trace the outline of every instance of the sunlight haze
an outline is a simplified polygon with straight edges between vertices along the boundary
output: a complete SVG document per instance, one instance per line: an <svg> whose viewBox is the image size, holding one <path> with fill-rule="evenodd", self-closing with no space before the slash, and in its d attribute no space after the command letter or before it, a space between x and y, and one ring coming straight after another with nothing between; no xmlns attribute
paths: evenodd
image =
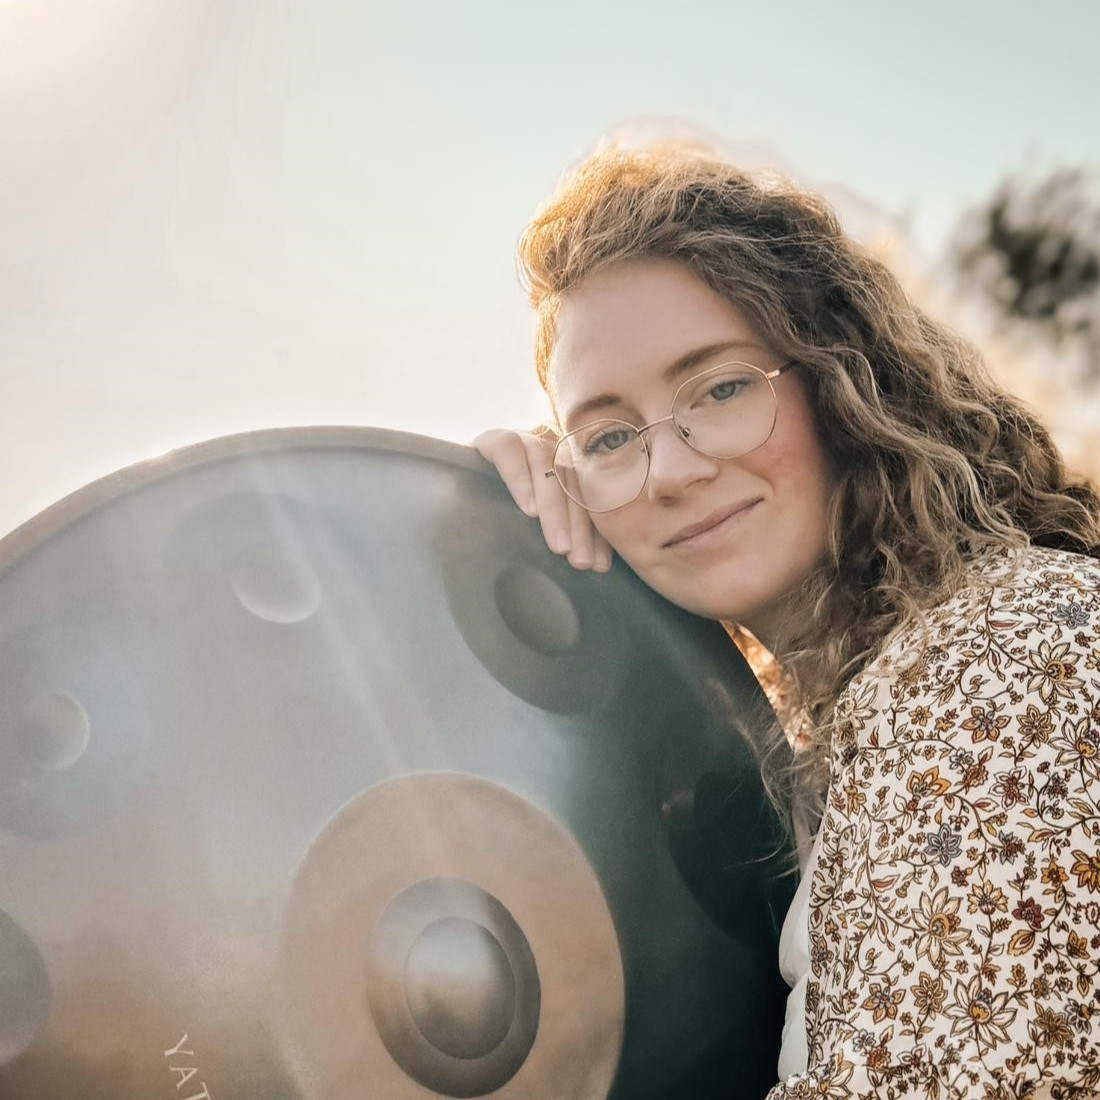
<svg viewBox="0 0 1100 1100"><path fill-rule="evenodd" d="M937 261L958 217L1012 171L1100 163L1098 6L1079 4L681 3L379 3L339 0L0 0L0 277L3 281L0 534L97 476L184 444L234 432L291 424L363 424L414 431L464 442L489 425L528 426L547 415L531 364L532 322L515 274L514 246L522 225L559 176L608 129L626 124L709 134L747 162L772 162L828 192L848 219L882 219L920 261Z"/></svg>

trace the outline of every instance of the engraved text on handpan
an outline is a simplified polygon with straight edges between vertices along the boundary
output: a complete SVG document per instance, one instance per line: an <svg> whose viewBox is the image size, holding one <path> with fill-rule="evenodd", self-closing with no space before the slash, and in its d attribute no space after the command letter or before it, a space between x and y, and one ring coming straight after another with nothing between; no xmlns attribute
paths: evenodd
<svg viewBox="0 0 1100 1100"><path fill-rule="evenodd" d="M177 1044L163 1053L170 1072L177 1075L176 1090L181 1100L214 1100L205 1082L200 1080L192 1084L188 1085L199 1073L194 1052L190 1047L189 1035L185 1032ZM186 1096L180 1095L185 1086L191 1089L197 1088L202 1091L188 1092Z"/></svg>

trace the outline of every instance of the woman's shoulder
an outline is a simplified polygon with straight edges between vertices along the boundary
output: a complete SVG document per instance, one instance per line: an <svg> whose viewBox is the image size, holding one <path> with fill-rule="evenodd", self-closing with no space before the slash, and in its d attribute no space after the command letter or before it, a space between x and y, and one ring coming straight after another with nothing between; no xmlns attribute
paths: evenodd
<svg viewBox="0 0 1100 1100"><path fill-rule="evenodd" d="M1079 648L1097 642L1100 631L1100 561L1083 555L1041 547L1000 548L983 552L971 561L966 580L950 597L928 611L923 622L911 624L896 632L869 669L881 675L893 668L904 667L930 649L935 658L944 647L959 648L1008 629L1022 642L1025 635L1041 634L1067 641Z"/></svg>
<svg viewBox="0 0 1100 1100"><path fill-rule="evenodd" d="M941 724L995 724L1001 730L1015 714L1032 715L1036 709L1088 713L1100 699L1100 562L1081 555L1039 547L991 550L972 561L967 581L951 597L930 610L923 621L895 632L878 655L848 684L837 705L838 733L850 743L884 736L883 721L888 718L892 736Z"/></svg>
<svg viewBox="0 0 1100 1100"><path fill-rule="evenodd" d="M1094 598L1100 595L1100 560L1077 553L1038 546L1029 546L1024 548L1000 548L987 551L975 557L971 563L969 587L981 587L988 585L1008 591L1023 591L1036 590L1041 592L1061 590L1091 593Z"/></svg>

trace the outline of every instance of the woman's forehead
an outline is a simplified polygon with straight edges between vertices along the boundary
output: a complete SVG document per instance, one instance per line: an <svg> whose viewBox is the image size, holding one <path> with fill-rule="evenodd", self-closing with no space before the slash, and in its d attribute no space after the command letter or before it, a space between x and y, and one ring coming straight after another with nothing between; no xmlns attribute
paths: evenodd
<svg viewBox="0 0 1100 1100"><path fill-rule="evenodd" d="M628 397L636 389L677 384L691 368L706 369L720 355L754 362L769 355L764 342L738 308L715 292L685 266L668 260L641 260L619 264L592 275L562 298L556 319L554 345L548 372L548 389L560 418L580 404L610 393Z"/></svg>

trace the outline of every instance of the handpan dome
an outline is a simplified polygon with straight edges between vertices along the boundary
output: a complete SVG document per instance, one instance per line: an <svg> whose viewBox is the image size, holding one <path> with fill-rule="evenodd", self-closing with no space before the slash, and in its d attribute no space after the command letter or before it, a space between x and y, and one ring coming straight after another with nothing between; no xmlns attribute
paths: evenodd
<svg viewBox="0 0 1100 1100"><path fill-rule="evenodd" d="M777 927L793 887L783 833L763 792L758 769L769 713L754 680L721 629L666 604L618 562L608 576L576 572L552 553L473 450L373 428L280 429L211 441L125 470L73 494L0 542L0 975L0 1098L75 1100L94 1093L129 1100L161 1095L411 1100L434 1096L637 1100L763 1094L774 1078L784 992L775 964Z"/></svg>

